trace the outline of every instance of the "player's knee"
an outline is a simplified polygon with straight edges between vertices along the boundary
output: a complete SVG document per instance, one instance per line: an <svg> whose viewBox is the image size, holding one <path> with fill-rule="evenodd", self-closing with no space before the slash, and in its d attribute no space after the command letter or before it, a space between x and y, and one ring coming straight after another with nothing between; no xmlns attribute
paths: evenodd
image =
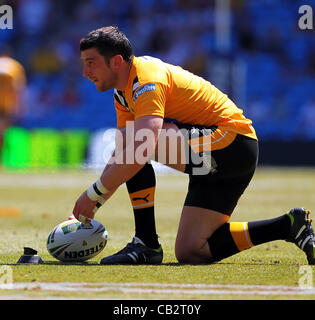
<svg viewBox="0 0 315 320"><path fill-rule="evenodd" d="M193 260L193 252L188 250L184 250L180 248L179 250L178 247L175 251L175 256L179 263L191 263Z"/></svg>
<svg viewBox="0 0 315 320"><path fill-rule="evenodd" d="M178 244L175 248L175 256L179 263L196 263L203 262L204 258L203 258L199 247L191 243L187 243L185 244Z"/></svg>

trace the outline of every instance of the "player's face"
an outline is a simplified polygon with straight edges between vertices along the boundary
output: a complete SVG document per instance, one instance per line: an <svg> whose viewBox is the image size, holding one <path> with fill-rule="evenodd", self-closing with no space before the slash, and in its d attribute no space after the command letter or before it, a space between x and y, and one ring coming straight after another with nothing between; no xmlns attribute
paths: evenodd
<svg viewBox="0 0 315 320"><path fill-rule="evenodd" d="M81 59L83 62L83 76L86 77L95 84L97 90L102 92L111 89L115 87L117 80L117 73L113 71L111 67L106 63L104 58L95 48L91 48L81 52Z"/></svg>

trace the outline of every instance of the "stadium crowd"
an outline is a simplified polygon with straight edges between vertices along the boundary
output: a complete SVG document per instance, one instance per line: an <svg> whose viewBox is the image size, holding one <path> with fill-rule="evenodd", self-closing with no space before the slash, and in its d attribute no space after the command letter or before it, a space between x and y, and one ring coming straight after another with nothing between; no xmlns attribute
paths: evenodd
<svg viewBox="0 0 315 320"><path fill-rule="evenodd" d="M14 14L14 30L0 30L0 53L8 55L18 60L25 67L27 76L27 100L28 110L20 125L26 128L47 127L60 129L67 128L84 128L92 131L106 127L115 127L116 121L113 106L112 92L98 93L92 84L82 76L79 48L79 39L90 31L104 25L118 25L127 35L133 45L136 55L152 55L170 63L179 65L207 79L230 96L254 123L260 139L315 139L315 59L315 35L314 30L303 31L298 28L299 8L305 1L250 0L231 0L231 40L228 48L220 51L216 45L215 28L215 0L80 0L76 1L50 0L17 0L6 2L12 6ZM308 2L315 10L315 1Z"/></svg>

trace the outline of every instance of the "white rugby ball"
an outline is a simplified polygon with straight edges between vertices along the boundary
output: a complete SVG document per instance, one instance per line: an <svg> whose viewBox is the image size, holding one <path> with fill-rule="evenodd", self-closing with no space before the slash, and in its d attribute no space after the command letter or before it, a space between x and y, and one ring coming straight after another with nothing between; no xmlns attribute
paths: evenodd
<svg viewBox="0 0 315 320"><path fill-rule="evenodd" d="M85 225L76 219L71 219L61 223L54 228L49 235L47 241L47 251L55 258L64 262L81 262L92 258L99 254L105 247L108 239L108 233L105 227L98 221L91 219L88 225Z"/></svg>

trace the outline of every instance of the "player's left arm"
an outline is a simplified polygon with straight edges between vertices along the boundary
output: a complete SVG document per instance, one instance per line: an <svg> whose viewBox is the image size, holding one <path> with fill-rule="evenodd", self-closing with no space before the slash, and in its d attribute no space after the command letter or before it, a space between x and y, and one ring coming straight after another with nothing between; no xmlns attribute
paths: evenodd
<svg viewBox="0 0 315 320"><path fill-rule="evenodd" d="M163 117L155 115L148 115L138 118L134 123L134 134L131 139L131 143L128 143L120 154L118 155L107 164L100 178L83 193L76 202L75 206L73 210L73 215L77 218L81 215L90 218L94 218L94 214L93 210L95 207L99 196L107 197L122 184L131 178L144 166L154 153L158 139L160 130L162 129L163 121ZM132 159L133 161L126 161L126 159Z"/></svg>

